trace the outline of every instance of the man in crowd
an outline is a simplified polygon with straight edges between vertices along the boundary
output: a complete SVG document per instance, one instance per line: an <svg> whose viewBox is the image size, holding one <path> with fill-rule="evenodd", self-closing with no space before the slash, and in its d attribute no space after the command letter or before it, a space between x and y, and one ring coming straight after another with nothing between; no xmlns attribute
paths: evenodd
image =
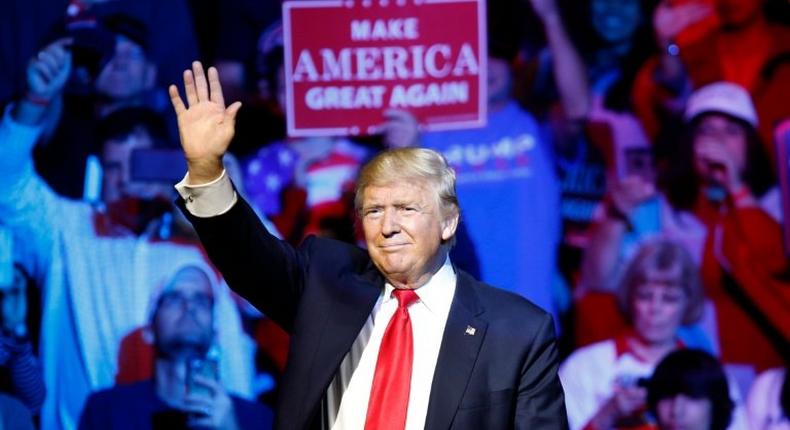
<svg viewBox="0 0 790 430"><path fill-rule="evenodd" d="M135 429L182 428L186 426L225 430L260 429L270 428L272 419L271 412L261 404L256 404L229 394L216 377L216 358L211 356L215 324L222 323L214 318L214 289L210 274L198 266L187 266L177 271L158 296L150 320L156 355L154 379L118 386L92 394L88 400L80 421L80 430L103 429Z"/></svg>
<svg viewBox="0 0 790 430"><path fill-rule="evenodd" d="M289 429L335 428L397 429L412 428L445 429L567 428L562 388L557 377L557 356L552 319L547 313L521 297L480 283L452 266L449 256L460 214L455 188L455 175L442 156L433 150L408 148L381 153L362 169L357 185L356 202L368 250L331 240L310 237L297 249L273 237L234 190L221 162L234 133L238 102L226 108L217 71L210 67L207 79L200 62L184 75L186 107L174 85L170 90L189 171L178 186L182 208L196 228L212 260L236 290L291 334L291 346L274 428Z"/></svg>
<svg viewBox="0 0 790 430"><path fill-rule="evenodd" d="M157 66L150 58L150 44L148 30L143 23L127 16L117 15L104 18L93 24L76 27L69 32L69 48L72 53L71 72L64 87L49 99L37 99L28 92L27 99L51 105L42 140L35 150L34 155L37 170L47 182L57 193L71 198L97 200L96 191L85 188L86 176L86 164L91 154L97 151L100 144L96 131L98 122L117 110L131 107L146 108L156 111L163 110L164 94L156 89ZM52 61L47 50L42 50L37 59L41 62ZM169 119L174 133L174 119L169 112L160 112L161 117Z"/></svg>
<svg viewBox="0 0 790 430"><path fill-rule="evenodd" d="M52 107L51 101L62 89L69 75L72 59L64 40L48 46L30 62L27 73L27 96L7 108L0 125L0 219L27 243L28 257L21 262L24 269L43 289L43 310L41 355L47 394L42 413L42 427L49 429L74 428L85 400L92 391L112 385L115 376L119 341L132 330L144 324L152 288L175 269L187 264L205 264L205 258L196 244L164 240L168 229L151 228L173 212L154 212L164 217L145 217L146 211L135 211L130 218L128 208L151 207L163 190L162 186L136 180L131 174L133 149L153 148L157 129L141 119L128 127L111 127L106 123L99 129L127 131L119 133L108 133L102 157L106 173L103 183L105 200L99 207L60 197L35 173L31 153L42 132L44 118ZM252 343L243 333L237 309L226 288L217 295L217 317L224 320L217 337L224 356L219 370L228 389L242 395L250 395L252 376Z"/></svg>

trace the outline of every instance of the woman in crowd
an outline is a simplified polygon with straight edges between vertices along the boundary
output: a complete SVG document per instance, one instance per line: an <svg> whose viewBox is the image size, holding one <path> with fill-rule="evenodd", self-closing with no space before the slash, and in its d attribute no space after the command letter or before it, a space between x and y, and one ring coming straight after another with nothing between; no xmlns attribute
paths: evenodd
<svg viewBox="0 0 790 430"><path fill-rule="evenodd" d="M646 391L644 383L660 360L669 353L683 346L676 334L682 323L692 323L700 317L703 295L696 265L682 246L663 239L643 246L626 270L617 293L622 309L629 319L631 329L619 336L578 349L564 362L559 371L566 396L566 405L571 429L606 429L616 427L636 427L646 423Z"/></svg>
<svg viewBox="0 0 790 430"><path fill-rule="evenodd" d="M749 95L743 88L731 83L719 82L697 90L690 98L685 113L688 138L674 149L668 165L659 165L661 194L656 191L656 184L639 176L626 176L613 184L585 257L583 284L585 289L596 291L611 291L622 275L622 268L636 247L649 237L658 235L674 239L683 244L700 267L706 294L715 306L715 323L709 334L720 349L722 362L747 364L761 370L781 363L779 351L781 340L772 335L777 331L770 322L781 319L781 315L774 315L763 304L770 295L768 284L755 282L750 269L761 268L761 273L778 274L785 269L780 226L775 219L779 210L763 208L761 199L773 184L772 169L756 131L757 117Z"/></svg>
<svg viewBox="0 0 790 430"><path fill-rule="evenodd" d="M727 378L720 363L712 356L704 351L691 349L681 349L668 354L658 365L648 385L648 406L657 421L658 428L662 430L726 430L731 423L735 404L731 398Z"/></svg>
<svg viewBox="0 0 790 430"><path fill-rule="evenodd" d="M653 15L655 55L642 65L632 88L632 99L640 120L651 137L672 134L674 126L682 117L684 105L691 91L717 81L733 82L745 88L753 99L759 120L758 130L769 153L772 128L777 121L787 117L787 100L790 95L790 69L786 54L790 48L790 27L787 22L787 2L767 0L675 0L660 2Z"/></svg>

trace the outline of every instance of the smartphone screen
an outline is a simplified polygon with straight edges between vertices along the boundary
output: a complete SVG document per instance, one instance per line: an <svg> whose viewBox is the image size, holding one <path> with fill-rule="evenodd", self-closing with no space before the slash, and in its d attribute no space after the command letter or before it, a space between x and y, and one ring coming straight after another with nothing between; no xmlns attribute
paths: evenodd
<svg viewBox="0 0 790 430"><path fill-rule="evenodd" d="M191 394L207 396L211 395L208 389L194 381L194 376L199 375L205 379L218 380L218 363L216 359L210 358L195 358L189 360L187 363L187 393Z"/></svg>
<svg viewBox="0 0 790 430"><path fill-rule="evenodd" d="M184 176L187 170L186 161L181 150L159 149L138 149L133 151L132 155L131 170L131 176L133 180L145 182L156 182L172 184L180 181Z"/></svg>
<svg viewBox="0 0 790 430"><path fill-rule="evenodd" d="M7 227L0 226L0 288L4 289L10 287L13 282L13 244L11 231Z"/></svg>

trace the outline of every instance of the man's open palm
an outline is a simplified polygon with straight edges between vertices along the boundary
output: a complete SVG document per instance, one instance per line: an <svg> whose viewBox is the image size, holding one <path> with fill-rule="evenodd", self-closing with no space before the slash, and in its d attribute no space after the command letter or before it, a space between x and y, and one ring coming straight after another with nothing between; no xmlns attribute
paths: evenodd
<svg viewBox="0 0 790 430"><path fill-rule="evenodd" d="M200 62L193 62L192 69L184 71L184 87L187 103L186 107L175 85L169 87L170 98L176 113L181 143L189 168L190 182L194 184L208 182L219 176L222 171L222 157L226 151L234 134L235 118L242 103L236 102L226 108L216 68L209 68L207 77Z"/></svg>

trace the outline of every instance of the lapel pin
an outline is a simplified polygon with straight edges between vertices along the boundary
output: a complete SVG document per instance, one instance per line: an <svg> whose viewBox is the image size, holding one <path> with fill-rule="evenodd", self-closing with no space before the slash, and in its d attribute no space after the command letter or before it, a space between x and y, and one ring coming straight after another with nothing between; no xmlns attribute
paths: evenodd
<svg viewBox="0 0 790 430"><path fill-rule="evenodd" d="M471 326L467 326L466 331L465 329L465 334L468 335L474 336L477 329Z"/></svg>

